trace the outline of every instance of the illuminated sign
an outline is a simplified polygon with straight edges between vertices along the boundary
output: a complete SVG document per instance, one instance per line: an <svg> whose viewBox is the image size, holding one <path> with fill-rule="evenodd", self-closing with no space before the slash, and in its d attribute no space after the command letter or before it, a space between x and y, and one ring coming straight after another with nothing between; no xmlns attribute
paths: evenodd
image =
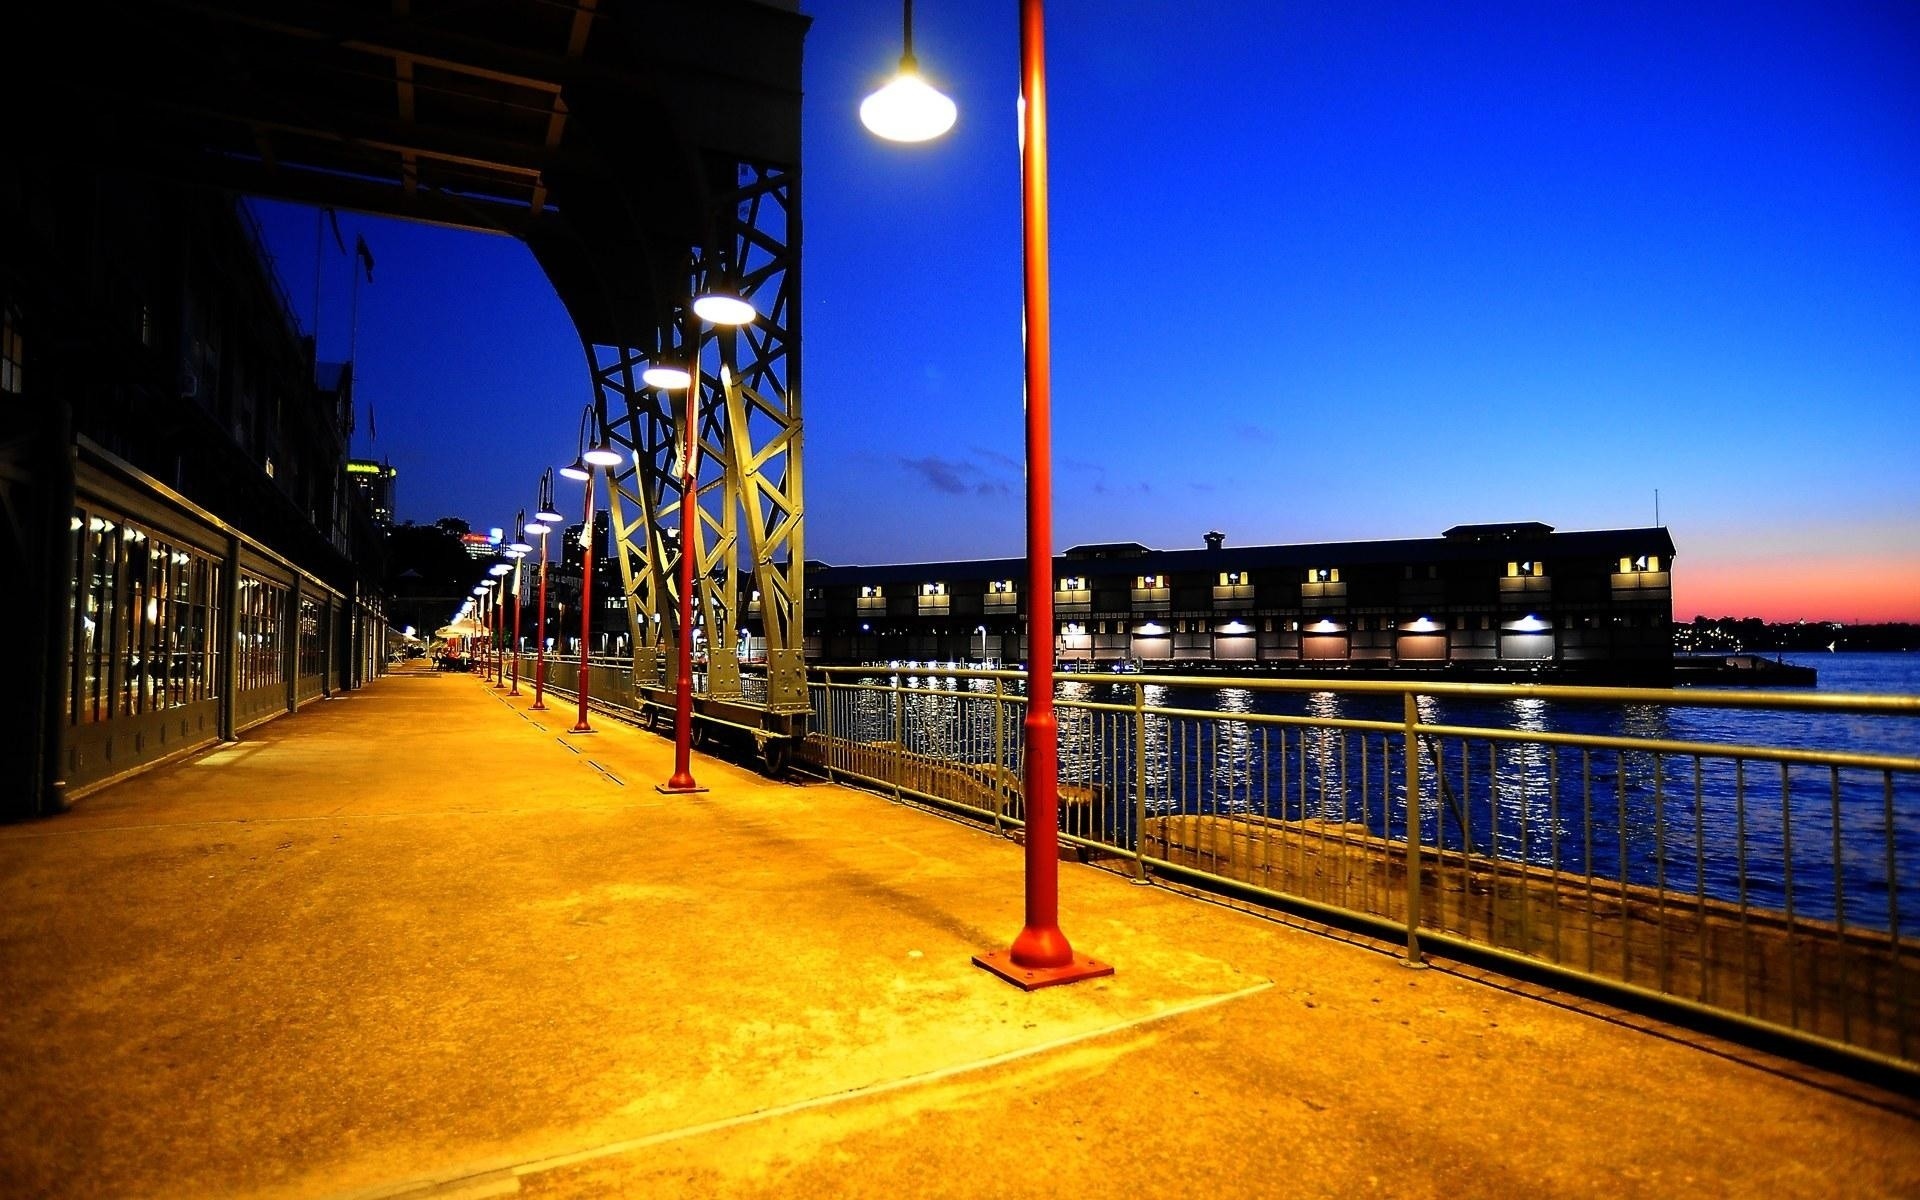
<svg viewBox="0 0 1920 1200"><path fill-rule="evenodd" d="M349 474L376 475L382 471L378 463L352 461L348 463L346 469Z"/></svg>
<svg viewBox="0 0 1920 1200"><path fill-rule="evenodd" d="M490 544L497 545L502 543L504 536L504 530L500 527L490 527L486 540Z"/></svg>
<svg viewBox="0 0 1920 1200"><path fill-rule="evenodd" d="M480 533L468 533L460 535L460 540L465 544L483 546L490 544L489 535Z"/></svg>

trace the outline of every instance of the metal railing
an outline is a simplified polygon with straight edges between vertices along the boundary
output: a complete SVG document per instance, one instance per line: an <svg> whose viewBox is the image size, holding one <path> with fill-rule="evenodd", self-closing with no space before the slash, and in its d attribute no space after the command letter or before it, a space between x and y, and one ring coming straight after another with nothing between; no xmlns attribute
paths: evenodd
<svg viewBox="0 0 1920 1200"><path fill-rule="evenodd" d="M1915 1075L1920 971L1920 697L1085 674L1058 679L1061 836L1138 874L1203 881L1392 935L1414 962L1435 946L1602 985ZM801 754L828 772L1009 827L1020 824L1022 672L924 669L907 675L868 668L813 668L814 734Z"/></svg>

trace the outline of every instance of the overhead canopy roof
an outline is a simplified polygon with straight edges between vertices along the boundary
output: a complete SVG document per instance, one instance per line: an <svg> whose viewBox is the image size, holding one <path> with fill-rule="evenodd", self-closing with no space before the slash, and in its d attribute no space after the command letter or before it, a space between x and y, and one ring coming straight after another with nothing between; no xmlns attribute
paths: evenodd
<svg viewBox="0 0 1920 1200"><path fill-rule="evenodd" d="M58 98L26 110L51 151L106 171L126 169L277 198L518 236L530 244L587 341L613 345L644 344L684 288L687 249L706 240L712 195L731 189L741 161L788 167L799 164L802 39L810 21L793 4L766 0L494 0L457 4L394 0L102 0L89 5L47 5L12 30L9 58L57 81Z"/></svg>

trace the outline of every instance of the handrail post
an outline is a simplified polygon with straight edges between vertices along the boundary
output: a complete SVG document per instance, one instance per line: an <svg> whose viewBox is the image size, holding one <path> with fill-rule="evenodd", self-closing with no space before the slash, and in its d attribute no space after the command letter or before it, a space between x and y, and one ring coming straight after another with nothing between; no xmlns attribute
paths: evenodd
<svg viewBox="0 0 1920 1200"><path fill-rule="evenodd" d="M1424 965L1419 939L1421 908L1421 801L1420 762L1417 737L1419 718L1416 695L1410 691L1403 695L1406 834L1406 913L1407 951L1404 964L1411 967Z"/></svg>
<svg viewBox="0 0 1920 1200"><path fill-rule="evenodd" d="M835 746L833 712L834 706L833 677L830 673L822 672L821 676L822 694L822 735L824 743L822 756L826 777L829 783L835 782L833 762L836 750Z"/></svg>
<svg viewBox="0 0 1920 1200"><path fill-rule="evenodd" d="M893 697L893 738L891 743L895 746L891 774L894 798L897 802L902 799L901 777L906 770L906 740L904 694L901 689L901 675L896 667L891 677Z"/></svg>
<svg viewBox="0 0 1920 1200"><path fill-rule="evenodd" d="M1150 884L1144 861L1147 773L1146 725L1144 682L1137 678L1133 683L1134 707L1133 719L1134 761L1134 823L1135 875L1132 881L1137 884Z"/></svg>
<svg viewBox="0 0 1920 1200"><path fill-rule="evenodd" d="M993 773L995 802L994 811L994 825L996 833L1003 833L1005 828L1005 815L1008 790L1006 786L1004 733L1005 729L1005 718L1003 680L996 674L993 680L994 762Z"/></svg>

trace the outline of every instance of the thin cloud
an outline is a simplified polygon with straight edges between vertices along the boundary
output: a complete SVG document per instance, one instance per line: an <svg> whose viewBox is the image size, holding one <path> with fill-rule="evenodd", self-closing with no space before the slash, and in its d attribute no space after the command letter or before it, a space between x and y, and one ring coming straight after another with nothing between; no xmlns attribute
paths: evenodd
<svg viewBox="0 0 1920 1200"><path fill-rule="evenodd" d="M1010 484L996 468L1000 464L993 459L1001 457L976 449L971 453L989 459L987 463L929 455L915 458L902 456L898 460L908 471L920 477L929 487L943 494L956 495L1003 496L1011 493Z"/></svg>

